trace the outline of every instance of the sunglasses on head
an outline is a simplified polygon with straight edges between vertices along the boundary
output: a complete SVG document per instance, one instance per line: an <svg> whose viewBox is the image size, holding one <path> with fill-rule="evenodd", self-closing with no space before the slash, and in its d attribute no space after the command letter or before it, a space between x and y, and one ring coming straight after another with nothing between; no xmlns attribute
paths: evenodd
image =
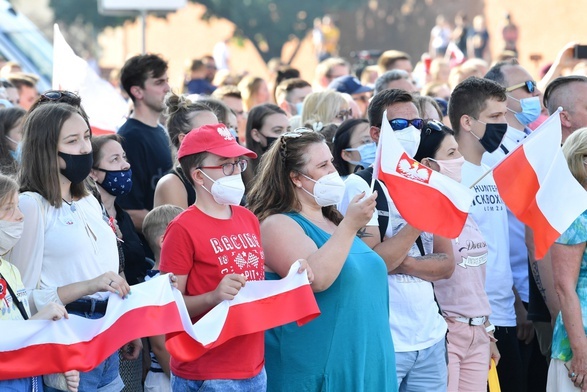
<svg viewBox="0 0 587 392"><path fill-rule="evenodd" d="M424 120L420 118L412 119L410 120L406 119L399 118L391 120L389 122L391 126L394 131L399 131L404 129L411 125L420 130L422 130L424 124Z"/></svg>
<svg viewBox="0 0 587 392"><path fill-rule="evenodd" d="M80 97L76 94L72 92L65 90L50 90L43 93L40 97L39 101L56 101L69 103L73 101L74 102L80 102Z"/></svg>
<svg viewBox="0 0 587 392"><path fill-rule="evenodd" d="M442 132L443 130L443 124L436 120L428 120L422 130L422 134L428 136L432 134L434 132Z"/></svg>
<svg viewBox="0 0 587 392"><path fill-rule="evenodd" d="M528 80L528 81L523 82L506 88L506 92L510 92L519 88L525 87L528 93L534 93L534 92L536 88L536 82L532 80Z"/></svg>
<svg viewBox="0 0 587 392"><path fill-rule="evenodd" d="M291 131L282 134L280 137L285 139L290 138L298 138L302 136L303 134L308 133L314 133L314 131L310 129L303 127L299 127Z"/></svg>

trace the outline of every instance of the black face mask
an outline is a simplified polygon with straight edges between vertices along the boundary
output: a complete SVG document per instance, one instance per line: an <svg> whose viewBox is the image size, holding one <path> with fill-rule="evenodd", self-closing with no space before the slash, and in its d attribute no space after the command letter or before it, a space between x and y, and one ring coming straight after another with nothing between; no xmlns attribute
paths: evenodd
<svg viewBox="0 0 587 392"><path fill-rule="evenodd" d="M481 144L487 152L491 153L495 151L499 147L506 132L508 127L508 123L484 123L478 120L475 120L485 125L485 132L482 138L478 139ZM474 133L472 134L477 137Z"/></svg>
<svg viewBox="0 0 587 392"><path fill-rule="evenodd" d="M274 137L272 137L264 136L266 140L266 146L262 148L264 153L265 152L271 147L271 146L274 142L278 140L278 138Z"/></svg>
<svg viewBox="0 0 587 392"><path fill-rule="evenodd" d="M60 169L61 174L62 174L73 184L77 184L82 182L90 173L91 169L93 165L93 156L91 152L87 154L77 155L73 155L61 152L58 152L58 155L65 161L66 167L65 169Z"/></svg>

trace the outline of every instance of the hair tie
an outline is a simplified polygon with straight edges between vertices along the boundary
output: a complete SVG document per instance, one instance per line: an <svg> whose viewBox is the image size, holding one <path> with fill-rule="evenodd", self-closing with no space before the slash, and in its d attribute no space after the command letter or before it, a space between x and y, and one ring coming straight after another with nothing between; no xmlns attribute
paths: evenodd
<svg viewBox="0 0 587 392"><path fill-rule="evenodd" d="M323 127L323 123L318 121L319 122L314 122L312 125L315 132L319 132L324 126Z"/></svg>

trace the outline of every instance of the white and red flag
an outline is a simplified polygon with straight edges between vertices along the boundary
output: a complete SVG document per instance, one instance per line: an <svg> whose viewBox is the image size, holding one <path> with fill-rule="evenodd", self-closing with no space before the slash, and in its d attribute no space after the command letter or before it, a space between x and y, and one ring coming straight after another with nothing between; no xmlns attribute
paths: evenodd
<svg viewBox="0 0 587 392"><path fill-rule="evenodd" d="M108 82L102 79L86 61L75 54L61 33L57 24L54 24L53 78L52 83L52 89L72 91L81 97L82 105L89 118L93 134L96 135L116 132L117 128L122 125L129 111L129 106L117 90Z"/></svg>
<svg viewBox="0 0 587 392"><path fill-rule="evenodd" d="M167 334L166 348L173 357L183 361L193 361L212 349L235 337L263 331L295 321L300 326L316 318L320 313L306 273L297 273L301 265L297 261L291 267L287 276L281 280L265 281L250 281L242 288L234 299L229 301L224 301L215 307L193 325L184 325L185 332Z"/></svg>
<svg viewBox="0 0 587 392"><path fill-rule="evenodd" d="M408 155L396 137L387 119L387 111L383 116L374 169L373 177L383 182L400 214L409 224L420 230L432 233L449 238L455 238L462 232L474 195L473 191L452 179L421 164Z"/></svg>
<svg viewBox="0 0 587 392"><path fill-rule="evenodd" d="M542 259L556 239L568 228L577 217L587 209L587 193L570 172L561 148L562 135L559 109L526 138L493 169L493 176L501 197L507 206L515 216L533 230L534 236L536 259Z"/></svg>

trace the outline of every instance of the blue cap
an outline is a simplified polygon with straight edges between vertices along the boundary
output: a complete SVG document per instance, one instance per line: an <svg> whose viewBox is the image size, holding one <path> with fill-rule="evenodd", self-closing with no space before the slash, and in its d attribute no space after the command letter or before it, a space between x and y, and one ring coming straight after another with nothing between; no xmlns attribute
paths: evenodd
<svg viewBox="0 0 587 392"><path fill-rule="evenodd" d="M360 93L369 92L373 91L373 88L366 86L362 85L358 78L352 75L345 75L347 76L342 76L335 79L329 84L328 88L342 93L346 93L351 95Z"/></svg>

